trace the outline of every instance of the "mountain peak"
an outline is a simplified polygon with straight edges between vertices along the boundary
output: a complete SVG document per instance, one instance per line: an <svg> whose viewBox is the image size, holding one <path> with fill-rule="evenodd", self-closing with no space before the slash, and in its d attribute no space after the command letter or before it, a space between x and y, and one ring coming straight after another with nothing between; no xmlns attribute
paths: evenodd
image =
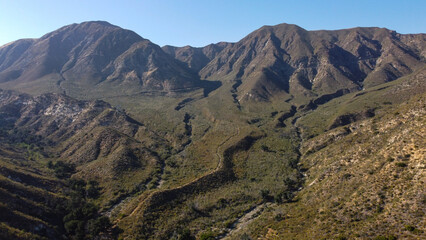
<svg viewBox="0 0 426 240"><path fill-rule="evenodd" d="M412 72L425 63L421 60L425 51L422 42L422 36L418 35L409 36L399 35L395 32L382 28L357 28L329 31L308 31L296 25L290 24L281 24L273 26L264 26L251 33L231 47L227 48L219 54L200 71L200 76L205 79L222 79L226 81L240 81L238 100L246 99L249 95L254 99L262 99L267 100L279 93L288 94L301 97L331 94L344 89L354 90L367 86L372 86L396 79Z"/></svg>
<svg viewBox="0 0 426 240"><path fill-rule="evenodd" d="M80 25L89 24L96 24L106 26L111 26L118 27L106 21L100 20L96 20L94 21L89 21L81 22Z"/></svg>
<svg viewBox="0 0 426 240"><path fill-rule="evenodd" d="M135 94L145 91L172 91L176 89L195 88L198 77L192 72L163 51L160 47L141 37L132 31L123 29L103 21L91 21L78 24L67 25L40 38L26 44L22 42L14 44L7 48L0 48L0 84L2 88L16 89L33 94L39 94L47 92L64 92L75 97L83 97L88 90L92 95L94 87L100 96Z"/></svg>

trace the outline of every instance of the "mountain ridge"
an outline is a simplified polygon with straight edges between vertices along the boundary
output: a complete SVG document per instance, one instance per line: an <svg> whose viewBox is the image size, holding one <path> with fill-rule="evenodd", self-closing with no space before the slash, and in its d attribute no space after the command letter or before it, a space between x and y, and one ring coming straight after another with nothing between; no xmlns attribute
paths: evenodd
<svg viewBox="0 0 426 240"><path fill-rule="evenodd" d="M273 26L265 26L251 33L231 47L225 49L205 67L200 72L202 79L224 79L231 81L238 79L242 80L240 99L252 94L256 98L268 100L277 90L296 95L328 94L344 88L362 88L364 84L371 86L390 81L407 74L424 65L424 44L425 34L411 35L401 35L387 29L375 28L358 28L330 31L308 31L295 25L282 24ZM416 51L412 49L397 38L402 36L405 42L419 42L419 44L410 44Z"/></svg>
<svg viewBox="0 0 426 240"><path fill-rule="evenodd" d="M0 47L0 88L17 89L36 94L52 91L63 92L75 97L84 98L88 92L95 97L108 97L160 92L189 91L204 87L202 80L227 82L242 81L236 90L236 100L243 102L248 100L263 101L273 100L276 96L294 98L296 102L305 102L313 97L332 93L345 89L352 91L394 80L399 77L409 74L425 64L426 60L425 34L400 34L386 28L364 27L336 30L322 30L308 31L294 24L266 25L254 31L236 43L221 42L197 48L189 46L177 47L166 45L161 48L133 32L102 21L95 21L65 26L38 39L19 40Z"/></svg>
<svg viewBox="0 0 426 240"><path fill-rule="evenodd" d="M37 39L25 39L0 47L0 210L0 238L11 239L311 239L418 239L425 235L425 194L424 190L425 124L426 34L404 35L382 28L357 28L332 31L308 31L295 25L264 26L235 43L218 43L199 48L166 46L160 47L134 33L104 22L88 22L66 26Z"/></svg>
<svg viewBox="0 0 426 240"><path fill-rule="evenodd" d="M0 70L0 82L3 87L13 88L17 85L22 89L27 89L27 92L43 93L47 91L39 88L38 84L44 87L49 91L60 92L66 92L70 95L75 96L89 90L95 90L92 94L96 94L96 89L102 91L97 95L117 95L107 88L113 88L122 94L134 94L145 90L164 91L172 91L187 88L199 87L198 77L181 64L163 52L161 48L131 31L122 29L106 22L86 22L79 24L69 25L47 34L36 40L16 42L0 48Z"/></svg>

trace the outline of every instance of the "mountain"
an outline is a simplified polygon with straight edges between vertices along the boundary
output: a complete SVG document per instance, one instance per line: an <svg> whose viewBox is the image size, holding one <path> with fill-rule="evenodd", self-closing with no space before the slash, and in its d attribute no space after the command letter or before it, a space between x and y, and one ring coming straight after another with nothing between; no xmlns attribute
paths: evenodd
<svg viewBox="0 0 426 240"><path fill-rule="evenodd" d="M413 34L403 35L390 30L377 28L357 28L333 31L308 31L295 25L283 24L272 26L265 26L253 32L235 44L223 42L206 46L201 48L165 46L161 48L131 31L122 29L105 22L84 22L63 27L40 38L19 40L0 47L0 88L17 89L33 94L56 92L82 98L92 98L124 96L142 93L169 92L193 90L204 86L207 82L202 83L200 79L228 82L241 81L236 98L240 101L250 99L267 101L283 94L300 102L304 102L308 99L342 90L352 91L394 80L410 73L424 65L425 59L425 34Z"/></svg>
<svg viewBox="0 0 426 240"><path fill-rule="evenodd" d="M161 48L166 52L171 55L176 59L187 64L188 67L198 73L205 66L214 58L225 48L230 45L234 45L231 43L221 42L216 44L211 44L201 48L197 48L189 46L181 47L175 47L168 45Z"/></svg>
<svg viewBox="0 0 426 240"><path fill-rule="evenodd" d="M131 31L122 29L105 22L85 22L80 24L69 25L47 34L39 39L21 40L0 47L0 88L18 89L33 94L51 92L64 92L69 95L83 97L87 95L100 97L135 94L148 91L168 92L195 88L199 87L199 78L182 64L169 56L161 48Z"/></svg>
<svg viewBox="0 0 426 240"><path fill-rule="evenodd" d="M131 32L104 22L88 22L67 26L37 39L23 39L0 47L0 89L0 111L0 239L376 239L425 239L425 193L424 189L426 69L425 58L425 34L400 34L383 28L360 28L332 31L307 31L294 25L264 26L236 43L219 43L200 48L165 46L161 48Z"/></svg>
<svg viewBox="0 0 426 240"><path fill-rule="evenodd" d="M410 73L424 65L425 61L425 34L409 35L403 35L386 29L374 28L357 28L333 31L307 31L295 25L282 24L274 26L265 26L253 32L238 42L225 48L209 63L200 72L200 76L205 79L232 81L239 80L243 83L239 87L238 99L251 99L267 100L279 93L286 93L296 97L313 96L333 93L341 89L356 90L393 80Z"/></svg>

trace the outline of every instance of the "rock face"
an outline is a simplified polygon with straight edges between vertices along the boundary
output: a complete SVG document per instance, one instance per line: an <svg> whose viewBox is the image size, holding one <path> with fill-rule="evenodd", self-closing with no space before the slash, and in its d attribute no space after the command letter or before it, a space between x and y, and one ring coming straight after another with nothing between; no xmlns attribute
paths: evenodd
<svg viewBox="0 0 426 240"><path fill-rule="evenodd" d="M166 92L193 88L198 86L198 77L182 64L163 52L161 48L131 31L122 29L105 22L85 22L85 23L69 25L47 34L39 39L27 39L14 42L0 48L0 84L2 88L17 89L33 94L49 92L65 92L69 95L82 97L87 94L94 96L112 96L133 94L146 91L162 91Z"/></svg>
<svg viewBox="0 0 426 240"><path fill-rule="evenodd" d="M333 93L341 89L358 89L390 81L412 72L425 64L426 34L404 35L382 28L357 28L334 31L307 31L295 25L281 24L274 26L265 26L255 31L235 44L228 46L200 71L200 76L205 79L230 81L241 80L242 84L239 88L239 100L250 98L267 100L280 92L289 93L296 96L312 96Z"/></svg>

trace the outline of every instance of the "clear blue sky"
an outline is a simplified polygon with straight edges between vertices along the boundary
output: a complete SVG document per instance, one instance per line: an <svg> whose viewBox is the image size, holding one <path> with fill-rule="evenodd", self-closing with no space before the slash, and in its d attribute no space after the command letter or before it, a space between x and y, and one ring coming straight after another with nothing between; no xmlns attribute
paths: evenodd
<svg viewBox="0 0 426 240"><path fill-rule="evenodd" d="M277 0L138 0L84 0L0 0L0 45L22 38L36 38L65 25L93 20L104 20L124 28L131 30L161 46L168 44L176 46L192 45L197 47L221 41L235 42L263 25L273 25L281 23L292 23L309 30L328 29L332 30L360 26L372 26L385 27L401 33L426 33L426 0Z"/></svg>

